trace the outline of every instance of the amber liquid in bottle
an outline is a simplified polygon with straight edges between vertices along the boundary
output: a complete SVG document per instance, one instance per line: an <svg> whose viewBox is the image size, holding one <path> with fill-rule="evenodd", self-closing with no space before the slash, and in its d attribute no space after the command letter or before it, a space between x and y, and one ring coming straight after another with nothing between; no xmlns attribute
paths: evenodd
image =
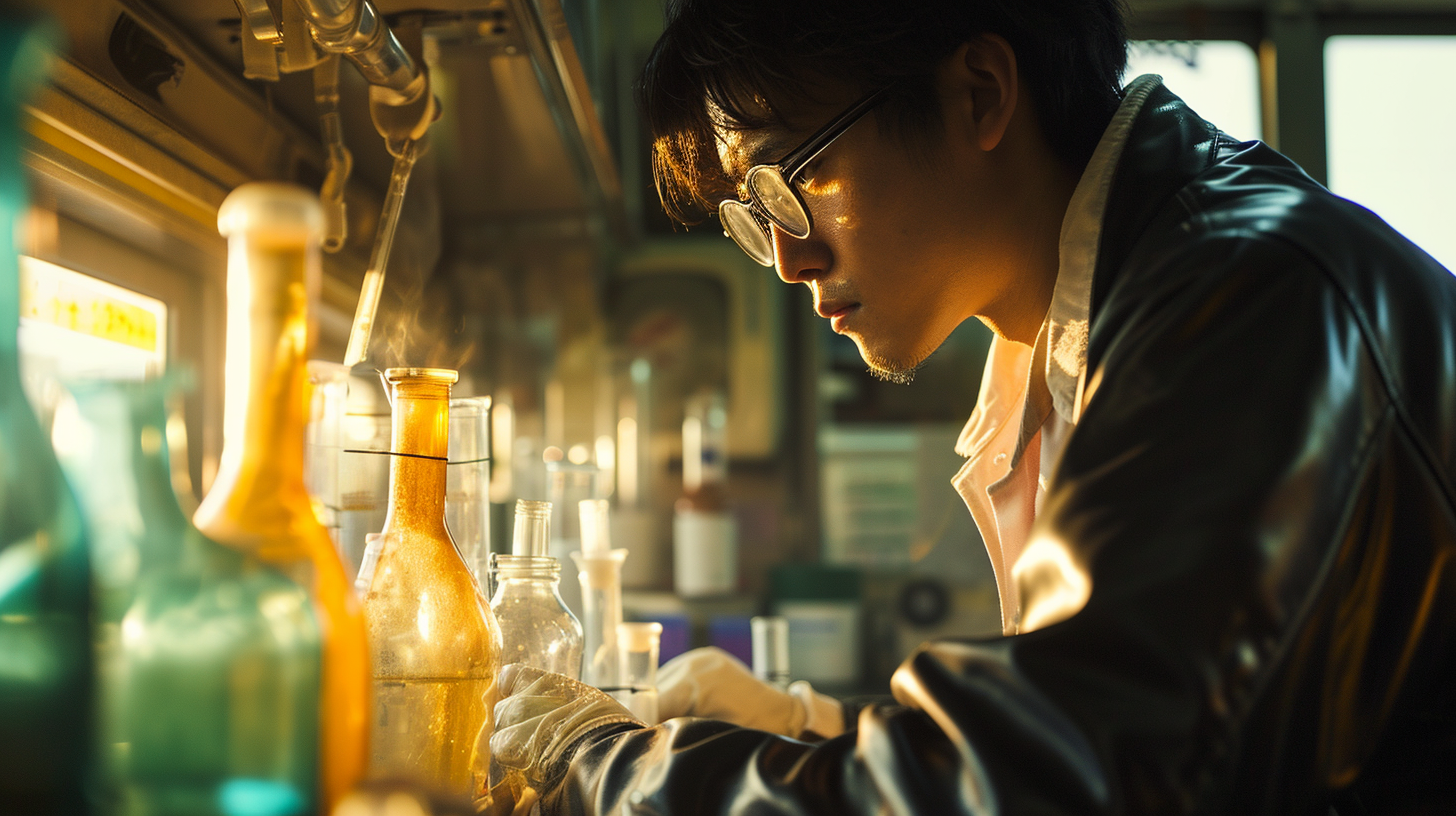
<svg viewBox="0 0 1456 816"><path fill-rule="evenodd" d="M376 777L407 777L454 794L479 799L486 794L493 704L501 651L501 632L470 571L456 550L444 523L450 385L456 380L455 372L441 369L393 368L385 372L394 396L390 497L378 559L364 603L374 669L375 714L370 773Z"/></svg>
<svg viewBox="0 0 1456 816"><path fill-rule="evenodd" d="M364 623L359 605L329 535L315 515L304 482L304 439L309 407L307 362L311 345L309 306L321 282L319 238L323 218L316 196L292 185L258 183L243 185L228 196L219 211L219 230L229 238L224 425L224 447L215 481L193 518L198 529L214 540L254 554L309 590L324 637L320 713L320 778L324 814L362 778L368 753L370 674Z"/></svg>

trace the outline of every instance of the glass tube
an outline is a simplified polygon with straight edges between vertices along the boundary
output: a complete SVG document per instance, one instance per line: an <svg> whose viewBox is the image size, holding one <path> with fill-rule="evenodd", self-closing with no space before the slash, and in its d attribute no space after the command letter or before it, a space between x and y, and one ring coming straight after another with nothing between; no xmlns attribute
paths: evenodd
<svg viewBox="0 0 1456 816"><path fill-rule="evenodd" d="M489 397L452 398L449 404L449 436L445 515L450 534L483 594L488 591L489 556L490 552L489 520L490 514L489 491L491 470L490 425L491 401Z"/></svg>
<svg viewBox="0 0 1456 816"><path fill-rule="evenodd" d="M582 536L582 550L571 554L579 570L578 577L581 586L584 642L583 680L589 684L607 689L623 686L618 626L622 622L621 571L628 550L611 548L609 502L604 499L590 499L579 502Z"/></svg>

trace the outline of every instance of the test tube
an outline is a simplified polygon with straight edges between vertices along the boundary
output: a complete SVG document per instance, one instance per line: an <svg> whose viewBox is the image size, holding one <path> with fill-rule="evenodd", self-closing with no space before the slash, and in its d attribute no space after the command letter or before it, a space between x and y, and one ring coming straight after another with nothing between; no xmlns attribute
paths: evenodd
<svg viewBox="0 0 1456 816"><path fill-rule="evenodd" d="M788 619L778 616L757 616L750 619L752 669L755 676L781 689L786 689L790 681L788 631Z"/></svg>
<svg viewBox="0 0 1456 816"><path fill-rule="evenodd" d="M649 724L656 724L658 720L658 701L656 683L662 625L656 622L625 622L618 625L618 638L622 650L623 688L611 694L635 716Z"/></svg>

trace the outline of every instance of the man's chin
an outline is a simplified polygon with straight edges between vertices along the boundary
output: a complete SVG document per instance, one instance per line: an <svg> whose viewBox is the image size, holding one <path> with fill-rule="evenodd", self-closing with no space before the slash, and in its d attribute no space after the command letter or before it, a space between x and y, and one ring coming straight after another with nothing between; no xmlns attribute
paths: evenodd
<svg viewBox="0 0 1456 816"><path fill-rule="evenodd" d="M920 369L928 355L908 358L901 356L893 356L887 355L878 350L869 348L862 342L858 342L860 352L868 367L869 373L878 380L899 385L909 385L913 380L916 372Z"/></svg>

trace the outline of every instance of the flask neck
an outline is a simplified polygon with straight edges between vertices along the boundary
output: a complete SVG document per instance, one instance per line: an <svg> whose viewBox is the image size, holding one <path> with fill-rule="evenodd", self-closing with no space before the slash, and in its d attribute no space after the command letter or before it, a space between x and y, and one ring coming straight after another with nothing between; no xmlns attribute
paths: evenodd
<svg viewBox="0 0 1456 816"><path fill-rule="evenodd" d="M86 488L80 492L92 518L102 519L122 508L137 510L141 528L135 529L135 543L144 561L160 564L169 557L178 555L191 526L174 492L166 431L167 420L165 381L138 384L94 383L72 389L85 430L82 434L88 444L78 451L76 477Z"/></svg>
<svg viewBox="0 0 1456 816"><path fill-rule="evenodd" d="M444 529L448 441L450 383L434 378L402 378L393 382L392 451L390 470L390 498L385 523L386 530L393 525L404 525L417 529Z"/></svg>
<svg viewBox="0 0 1456 816"><path fill-rule="evenodd" d="M500 554L494 556L495 579L499 585L515 584L522 585L529 583L548 588L554 592L559 586L561 564L559 560L550 556L521 556Z"/></svg>
<svg viewBox="0 0 1456 816"><path fill-rule="evenodd" d="M225 363L224 446L215 480L196 516L199 527L217 539L234 543L274 544L297 538L285 533L295 519L313 514L304 482L304 437L309 405L309 385L306 367L311 337L309 313L321 277L318 242L292 236L273 240L267 234L243 232L229 237Z"/></svg>

